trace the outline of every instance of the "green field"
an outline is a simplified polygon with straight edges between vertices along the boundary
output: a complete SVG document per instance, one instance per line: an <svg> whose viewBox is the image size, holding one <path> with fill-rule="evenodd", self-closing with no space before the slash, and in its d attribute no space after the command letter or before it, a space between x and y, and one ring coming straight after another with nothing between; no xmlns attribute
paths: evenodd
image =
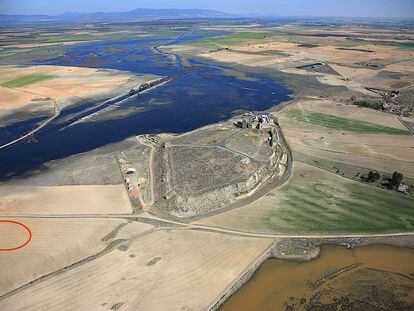
<svg viewBox="0 0 414 311"><path fill-rule="evenodd" d="M20 87L33 83L37 82L54 78L56 76L51 75L41 74L28 74L30 75L26 75L1 83L0 84L1 86L13 88L14 87Z"/></svg>
<svg viewBox="0 0 414 311"><path fill-rule="evenodd" d="M286 118L288 121L293 122L301 126L308 126L327 129L342 131L364 133L368 134L372 133L379 134L402 135L409 135L409 131L378 125L373 123L349 119L332 115L309 111L296 109L290 109L282 114L281 119Z"/></svg>
<svg viewBox="0 0 414 311"><path fill-rule="evenodd" d="M325 180L317 180L308 183L305 187L296 182L301 176L295 176L291 183L283 188L283 196L279 203L280 207L276 210L267 214L264 223L268 229L289 233L292 229L280 227L280 224L293 224L303 232L342 233L366 233L407 231L414 228L414 199L398 193L361 184L353 183L338 184L330 183Z"/></svg>
<svg viewBox="0 0 414 311"><path fill-rule="evenodd" d="M116 33L94 32L91 31L89 34L77 34L63 33L60 35L51 35L37 36L36 41L40 43L56 43L65 42L82 41L107 40L117 39L124 38L130 38L132 39L141 37L154 36L159 35L151 32L146 33L140 32L139 33L135 32L130 32L126 33L124 32Z"/></svg>
<svg viewBox="0 0 414 311"><path fill-rule="evenodd" d="M81 35L66 35L62 34L64 35L42 36L38 37L39 42L44 43L56 43L65 42L82 41L105 40L116 39L122 37L122 38L130 36L134 37L145 36L141 34L136 35L122 34L107 34L91 35L87 34Z"/></svg>
<svg viewBox="0 0 414 311"><path fill-rule="evenodd" d="M414 196L406 196L397 192L383 189L349 180L306 164L295 162L293 175L287 184L254 202L246 206L207 219L202 223L244 231L294 235L343 234L374 233L409 232L414 230Z"/></svg>
<svg viewBox="0 0 414 311"><path fill-rule="evenodd" d="M259 42L268 37L271 34L268 32L235 32L235 33L224 35L209 38L204 40L197 41L193 41L190 43L197 43L218 44L233 45L245 43L250 42Z"/></svg>

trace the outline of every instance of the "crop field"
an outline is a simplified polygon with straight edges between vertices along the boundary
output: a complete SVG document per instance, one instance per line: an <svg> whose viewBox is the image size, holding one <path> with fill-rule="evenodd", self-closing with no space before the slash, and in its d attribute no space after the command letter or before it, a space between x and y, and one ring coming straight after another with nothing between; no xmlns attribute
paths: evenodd
<svg viewBox="0 0 414 311"><path fill-rule="evenodd" d="M112 213L131 213L132 211L130 202L127 193L123 184L117 185L85 185L63 186L37 187L25 187L21 186L11 187L4 186L0 187L0 215L9 214L40 214L44 213L59 214L82 214L95 213L99 214Z"/></svg>
<svg viewBox="0 0 414 311"><path fill-rule="evenodd" d="M177 230L164 230L141 235L138 240L125 243L100 257L26 288L12 296L0 301L0 310L63 310L68 309L77 310L117 310L122 306L121 310L206 310L215 299L219 298L224 290L272 244L273 240L232 236L214 233ZM79 251L86 248L80 246Z"/></svg>
<svg viewBox="0 0 414 311"><path fill-rule="evenodd" d="M329 234L336 234L408 232L414 227L414 199L398 193L355 182L306 164L295 162L295 166L293 176L287 184L256 201L244 207L205 219L199 223L254 232L268 232L297 235L316 234L324 233Z"/></svg>
<svg viewBox="0 0 414 311"><path fill-rule="evenodd" d="M231 45L244 44L242 43L250 42L254 41L256 43L268 37L271 34L268 32L236 32L234 33L220 36L212 37L208 39L196 42L199 43L222 44Z"/></svg>
<svg viewBox="0 0 414 311"><path fill-rule="evenodd" d="M368 122L362 121L352 120L337 116L322 113L296 109L290 109L281 115L281 120L286 119L290 122L298 124L302 126L306 126L329 129L341 131L364 133L371 134L409 135L409 131L384 126Z"/></svg>
<svg viewBox="0 0 414 311"><path fill-rule="evenodd" d="M404 130L406 129L402 123L398 119L397 115L371 109L367 108L362 108L358 106L337 101L331 100L303 100L305 101L300 101L295 105L298 109L325 114L339 116L348 119L373 123L380 125ZM343 74L346 74L347 69L343 69ZM342 69L346 67L340 67ZM335 67L339 68L339 66Z"/></svg>
<svg viewBox="0 0 414 311"><path fill-rule="evenodd" d="M370 170L369 168L353 165L316 157L311 155L298 152L293 152L293 156L295 160L300 162L314 166L318 168L329 171L338 175L343 176L349 179L352 179L356 181L361 181L361 176L367 176ZM409 184L414 184L414 178L404 176L403 182ZM392 174L386 172L378 171L381 175L391 179Z"/></svg>
<svg viewBox="0 0 414 311"><path fill-rule="evenodd" d="M152 229L152 225L137 223L129 223L125 220L103 219L98 221L89 219L17 219L32 230L32 239L28 245L14 252L1 252L0 259L0 296L29 282L44 275L51 273L102 251L111 243L117 239L129 238L146 230ZM2 239L13 242L15 246L27 239L25 231L18 227L0 223L0 232ZM1 243L0 247L11 247L10 243ZM0 307L1 311L8 309Z"/></svg>
<svg viewBox="0 0 414 311"><path fill-rule="evenodd" d="M154 75L144 75L136 76L136 80L127 80L133 75L129 72L123 71L104 71L92 68L86 68L66 66L39 65L35 66L1 66L0 75L0 109L28 105L32 99L49 97L55 100L62 100L62 105L68 105L67 100L73 96L88 96L88 98L102 98L102 94L112 95L120 89L124 87L128 89L127 84L145 82L149 79L153 79Z"/></svg>
<svg viewBox="0 0 414 311"><path fill-rule="evenodd" d="M400 148L394 147L395 151L387 146L383 148L379 147L374 147L370 150L370 145L360 145L356 144L352 146L341 145L340 143L336 144L332 144L325 147L329 142L321 140L318 145L312 146L313 145L308 146L304 144L289 141L291 147L295 152L305 154L316 159L314 160L323 159L334 162L338 162L347 165L354 165L365 168L369 170L375 170L390 174L396 171L402 172L404 176L414 177L413 157L408 158L412 153L411 148ZM405 161L401 156L400 158L399 154L404 155ZM388 140L384 140L385 145ZM403 151L407 151L406 156ZM381 149L384 154L381 154Z"/></svg>
<svg viewBox="0 0 414 311"><path fill-rule="evenodd" d="M31 40L30 43L41 44L50 44L66 42L85 42L97 40L110 40L122 38L126 39L162 35L172 35L179 34L179 32L168 31L161 30L157 31L157 30L145 32L113 29L107 29L109 30L91 31L79 33L71 31L63 31L58 34L55 33L51 34L46 33L41 35L35 34L32 36L24 36L8 37L7 40L10 43L19 43Z"/></svg>
<svg viewBox="0 0 414 311"><path fill-rule="evenodd" d="M16 87L20 87L37 82L51 79L55 77L56 76L44 74L29 74L1 83L1 86L13 88Z"/></svg>

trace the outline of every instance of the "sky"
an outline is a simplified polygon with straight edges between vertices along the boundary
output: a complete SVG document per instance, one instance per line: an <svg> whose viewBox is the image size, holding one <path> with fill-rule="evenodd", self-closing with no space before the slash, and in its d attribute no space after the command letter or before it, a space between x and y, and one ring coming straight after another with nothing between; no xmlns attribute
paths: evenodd
<svg viewBox="0 0 414 311"><path fill-rule="evenodd" d="M67 12L113 12L128 11L137 8L178 8L182 9L191 8L213 9L231 13L256 14L272 14L284 16L333 16L356 17L385 17L414 18L414 0L0 0L0 13L5 14L47 14L52 15Z"/></svg>

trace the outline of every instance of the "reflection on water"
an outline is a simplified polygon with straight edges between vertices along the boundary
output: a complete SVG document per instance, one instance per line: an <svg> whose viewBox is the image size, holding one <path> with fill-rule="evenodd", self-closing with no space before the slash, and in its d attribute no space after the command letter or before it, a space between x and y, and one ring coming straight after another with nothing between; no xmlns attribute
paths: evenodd
<svg viewBox="0 0 414 311"><path fill-rule="evenodd" d="M349 250L343 247L331 246L322 247L321 254L317 259L303 263L273 259L267 260L247 283L225 302L221 309L226 311L233 310L393 310L411 310L414 305L414 249L400 248L382 245L372 245ZM343 269L343 273L338 273Z"/></svg>
<svg viewBox="0 0 414 311"><path fill-rule="evenodd" d="M22 142L0 150L0 179L6 179L40 167L45 162L83 152L139 134L163 132L182 132L190 130L228 118L236 109L255 110L264 110L283 101L288 100L290 91L282 85L265 75L246 73L252 79L242 79L226 74L219 67L192 61L197 68L184 74L177 80L103 111L87 122L77 123L67 126L66 119L91 107L91 102L83 103L75 108L71 107L62 111L61 115L35 135L37 143ZM146 38L140 39L89 43L71 47L64 56L41 62L50 64L86 66L117 69L166 75L182 71L181 66L176 58L160 53L151 46L166 39L160 38ZM186 39L180 38L180 42ZM197 37L193 34L191 38Z"/></svg>

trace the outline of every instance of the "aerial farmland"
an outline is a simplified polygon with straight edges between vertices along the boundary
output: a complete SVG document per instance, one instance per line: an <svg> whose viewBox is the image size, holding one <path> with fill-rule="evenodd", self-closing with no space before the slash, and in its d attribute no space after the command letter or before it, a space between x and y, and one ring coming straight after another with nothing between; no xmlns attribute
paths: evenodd
<svg viewBox="0 0 414 311"><path fill-rule="evenodd" d="M258 17L236 16L213 10L164 10L138 9L130 12L31 16L3 15L0 37L0 310L245 310L410 310L414 302L413 261L414 255L414 78L414 25L411 19L391 19Z"/></svg>

